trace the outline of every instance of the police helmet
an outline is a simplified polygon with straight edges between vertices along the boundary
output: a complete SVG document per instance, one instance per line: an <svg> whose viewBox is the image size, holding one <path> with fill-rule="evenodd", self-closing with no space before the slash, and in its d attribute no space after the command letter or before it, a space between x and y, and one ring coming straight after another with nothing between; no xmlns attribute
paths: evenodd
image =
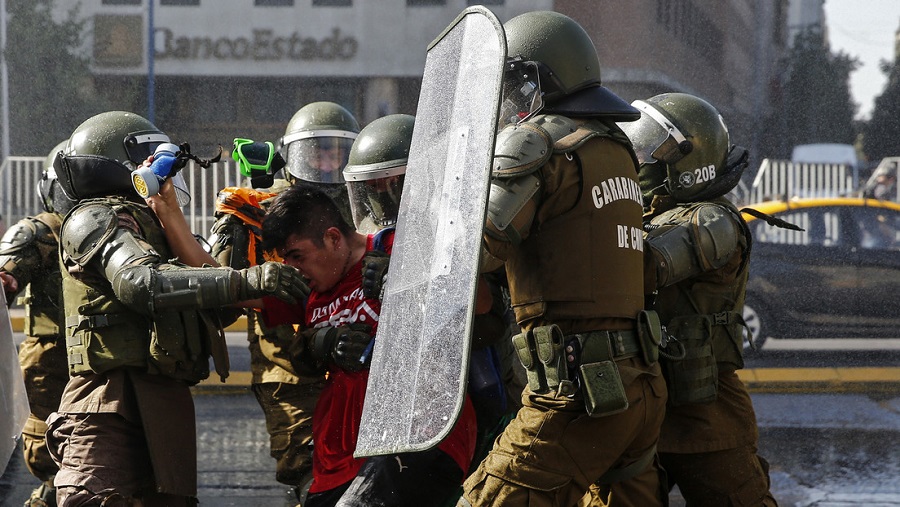
<svg viewBox="0 0 900 507"><path fill-rule="evenodd" d="M343 172L343 176L347 183L353 220L357 228L361 230L366 218L372 220L380 227L390 226L396 223L414 126L415 116L403 114L393 114L375 120L362 129L352 146L349 156L349 162Z"/></svg>
<svg viewBox="0 0 900 507"><path fill-rule="evenodd" d="M641 117L638 121L619 124L632 142L640 165L639 176L642 191L646 203L653 195L670 194L677 202L691 202L710 199L724 195L736 185L746 164L728 164L730 144L729 132L719 112L705 100L692 95L681 93L667 93L654 96L644 101L635 101L631 104L641 111Z"/></svg>
<svg viewBox="0 0 900 507"><path fill-rule="evenodd" d="M65 214L73 207L75 203L72 199L68 198L60 186L53 164L58 154L64 150L68 140L65 140L56 145L49 153L45 159L41 177L36 190L43 209L47 212Z"/></svg>
<svg viewBox="0 0 900 507"><path fill-rule="evenodd" d="M511 19L504 26L507 40L508 56L501 107L501 126L512 121L520 121L535 114L540 110L572 117L600 117L620 121L629 121L639 118L639 113L625 101L601 85L601 72L599 59L593 42L585 30L570 17L551 11L535 11L522 14Z"/></svg>
<svg viewBox="0 0 900 507"><path fill-rule="evenodd" d="M290 181L300 180L313 183L336 184L343 184L342 170L346 165L351 146L360 131L358 122L347 109L333 102L313 102L298 110L288 123L285 133L279 143L282 156L286 162L285 177Z"/></svg>
<svg viewBox="0 0 900 507"><path fill-rule="evenodd" d="M169 137L148 120L136 114L123 111L111 111L92 116L75 129L61 152L57 154L53 164L59 183L69 198L75 201L93 197L119 195L142 201L132 187L131 172L143 163L161 144L170 142ZM180 173L171 179L176 187L180 205L186 205L189 201L189 194Z"/></svg>

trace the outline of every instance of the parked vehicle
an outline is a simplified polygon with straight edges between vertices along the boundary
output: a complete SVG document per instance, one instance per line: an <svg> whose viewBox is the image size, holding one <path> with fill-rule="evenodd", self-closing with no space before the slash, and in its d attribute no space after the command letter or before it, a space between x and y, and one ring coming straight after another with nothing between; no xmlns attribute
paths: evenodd
<svg viewBox="0 0 900 507"><path fill-rule="evenodd" d="M743 313L757 347L761 347L767 338L900 338L900 204L866 198L824 198L759 203L749 207L802 227L804 232L773 227L762 220L745 215L753 237L746 302Z"/></svg>

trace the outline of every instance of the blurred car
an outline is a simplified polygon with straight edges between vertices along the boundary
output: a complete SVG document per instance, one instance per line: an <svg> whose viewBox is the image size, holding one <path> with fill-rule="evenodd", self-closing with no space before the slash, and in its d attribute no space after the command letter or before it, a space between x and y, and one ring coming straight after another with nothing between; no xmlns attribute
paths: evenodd
<svg viewBox="0 0 900 507"><path fill-rule="evenodd" d="M802 227L804 232L778 228L744 213L753 237L747 294L743 315L758 350L768 337L785 338L900 338L900 203L860 198L819 198L760 203L746 206ZM745 349L750 344L745 334Z"/></svg>

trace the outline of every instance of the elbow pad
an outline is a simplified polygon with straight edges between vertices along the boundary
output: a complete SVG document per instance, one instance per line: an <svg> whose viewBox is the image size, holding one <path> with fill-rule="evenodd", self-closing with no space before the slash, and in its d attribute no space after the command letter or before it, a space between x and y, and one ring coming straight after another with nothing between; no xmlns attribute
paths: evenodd
<svg viewBox="0 0 900 507"><path fill-rule="evenodd" d="M120 301L131 309L146 315L151 315L157 311L175 310L179 311L222 307L239 301L239 292L241 285L241 273L228 268L190 268L171 265L161 265L161 269L146 265L132 265L118 271L112 281L113 290Z"/></svg>
<svg viewBox="0 0 900 507"><path fill-rule="evenodd" d="M664 225L651 231L646 238L655 258L659 287L664 287L705 272L721 268L738 250L742 233L732 214L720 206L709 204L697 206L685 219Z"/></svg>

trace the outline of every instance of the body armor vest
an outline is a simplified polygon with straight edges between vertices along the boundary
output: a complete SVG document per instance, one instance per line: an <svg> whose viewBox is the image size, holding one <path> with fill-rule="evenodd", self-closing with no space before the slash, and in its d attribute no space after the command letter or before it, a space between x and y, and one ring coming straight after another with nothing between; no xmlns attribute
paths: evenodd
<svg viewBox="0 0 900 507"><path fill-rule="evenodd" d="M723 197L710 201L680 205L661 213L651 219L652 230L648 233L648 239L670 228L689 220L697 205L712 202L720 206L740 224L744 234L738 241L741 249L722 268L695 276L659 290L656 308L668 333L685 347L685 357L681 359L662 358L665 376L670 387L670 405L713 401L716 396L718 371L733 371L743 367L742 350L742 336L744 325L741 310L743 306L748 275L748 264L751 241L749 230L736 208Z"/></svg>
<svg viewBox="0 0 900 507"><path fill-rule="evenodd" d="M64 268L73 263L64 252L63 289L66 314L66 337L70 374L75 375L89 372L100 373L116 368L132 367L195 384L209 375L209 334L216 329L211 317L202 311L160 312L152 318L134 311L123 304L117 299L109 280L91 270L79 271L77 277ZM101 200L111 206L117 216L124 213L135 219L144 239L162 259L170 258L171 254L162 229L148 206L112 197ZM77 207L67 218L79 212Z"/></svg>
<svg viewBox="0 0 900 507"><path fill-rule="evenodd" d="M44 269L39 273L34 273L19 302L25 308L24 335L34 337L51 337L60 336L63 331L64 313L62 302L62 277L59 266L58 253L59 233L63 217L55 213L45 212L32 217L34 221L39 222L36 242L41 259L41 265Z"/></svg>
<svg viewBox="0 0 900 507"><path fill-rule="evenodd" d="M538 319L546 323L607 317L634 319L643 308L643 250L641 197L632 150L608 129L591 129L589 123L581 126L579 140L570 135L554 144L555 154L537 173L546 181L551 178L554 184L542 184L541 206L528 236L506 262L512 303L519 324ZM553 206L563 207L552 193L577 189L578 196L574 205L557 213Z"/></svg>

